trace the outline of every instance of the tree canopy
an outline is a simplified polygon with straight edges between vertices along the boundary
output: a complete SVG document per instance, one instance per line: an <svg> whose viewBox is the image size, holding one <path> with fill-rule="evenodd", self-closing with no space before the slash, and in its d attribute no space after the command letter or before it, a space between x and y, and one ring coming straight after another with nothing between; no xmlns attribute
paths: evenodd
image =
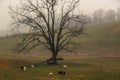
<svg viewBox="0 0 120 80"><path fill-rule="evenodd" d="M12 20L13 18L12 23L13 29L21 29L19 28L27 29L27 32L26 32L19 34L22 38L21 42L19 43L17 48L16 48L18 52L22 52L23 51L27 52L37 47L42 45L51 51L52 56L53 60L53 63L57 63L56 59L59 52L60 51L64 49L65 50L69 51L71 50L67 47L76 43L70 41L75 37L79 37L81 34L85 34L84 33L83 29L85 22L81 20L80 15L76 14L77 8L79 1L80 0L25 0L21 2L20 3L19 7L14 8L10 8L11 12Z"/></svg>

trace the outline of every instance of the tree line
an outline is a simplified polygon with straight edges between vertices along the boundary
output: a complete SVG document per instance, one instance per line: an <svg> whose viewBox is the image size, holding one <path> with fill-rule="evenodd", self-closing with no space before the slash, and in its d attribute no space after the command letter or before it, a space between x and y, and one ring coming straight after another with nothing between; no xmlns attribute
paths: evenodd
<svg viewBox="0 0 120 80"><path fill-rule="evenodd" d="M119 7L116 11L112 9L110 9L106 11L103 9L99 9L95 11L91 14L87 15L82 15L82 19L87 20L85 21L94 23L105 22L111 22L116 20L120 20L120 9Z"/></svg>

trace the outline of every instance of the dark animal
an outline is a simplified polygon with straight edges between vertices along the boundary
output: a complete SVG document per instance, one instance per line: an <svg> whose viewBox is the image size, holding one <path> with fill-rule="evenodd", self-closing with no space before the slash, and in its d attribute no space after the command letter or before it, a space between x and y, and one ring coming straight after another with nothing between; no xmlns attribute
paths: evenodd
<svg viewBox="0 0 120 80"><path fill-rule="evenodd" d="M47 63L48 65L53 64L53 60L47 60Z"/></svg>
<svg viewBox="0 0 120 80"><path fill-rule="evenodd" d="M21 68L22 71L24 68L24 66L19 67Z"/></svg>
<svg viewBox="0 0 120 80"><path fill-rule="evenodd" d="M22 69L20 70L26 71L27 68L24 66L19 67Z"/></svg>
<svg viewBox="0 0 120 80"><path fill-rule="evenodd" d="M46 61L48 65L53 64L53 58L50 58L46 60ZM63 61L63 58L57 58L57 61Z"/></svg>
<svg viewBox="0 0 120 80"><path fill-rule="evenodd" d="M62 75L65 76L66 75L65 71L58 71L58 75Z"/></svg>

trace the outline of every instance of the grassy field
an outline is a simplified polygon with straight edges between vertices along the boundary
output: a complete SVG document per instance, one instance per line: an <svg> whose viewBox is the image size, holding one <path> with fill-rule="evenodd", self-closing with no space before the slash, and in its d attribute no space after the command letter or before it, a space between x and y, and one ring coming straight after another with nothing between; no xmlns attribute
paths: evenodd
<svg viewBox="0 0 120 80"><path fill-rule="evenodd" d="M16 57L17 58L10 57L6 58L0 57L0 80L120 80L120 58L110 58L106 57L102 58L80 58L74 59L71 57L64 60L64 62L60 62L60 64L58 65L48 65L44 63L41 63L45 60L44 59L36 58L29 59L21 58L23 59ZM21 71L20 68L21 65L25 65L29 67L30 64L34 64L36 66L33 68L27 68L27 71ZM64 76L56 74L58 73L56 72L60 70L66 71L66 75ZM48 76L49 71L50 72L53 72L53 76ZM69 66L66 68L63 67L63 63Z"/></svg>
<svg viewBox="0 0 120 80"><path fill-rule="evenodd" d="M50 55L48 51L40 49L41 50L37 49L28 54L13 54L12 49L14 48L17 41L17 38L13 37L4 37L0 38L0 80L120 80L120 22L118 21L109 23L94 24L90 24L86 25L85 30L88 34L88 36L81 36L81 38L79 39L75 39L76 42L80 43L80 45L77 45L77 50L78 54L70 54L66 52L61 52L61 54L59 56L64 58L65 60L63 62L59 62L59 65L50 65L48 66L44 61L50 57ZM65 76L59 75L56 72L60 70L62 70L66 72L66 74ZM28 67L26 72L20 70L20 67L23 65ZM49 71L50 72L52 72L55 74L52 76L48 76ZM30 68L30 64L34 64L35 66L35 68ZM66 65L68 65L67 69L63 67L64 63Z"/></svg>

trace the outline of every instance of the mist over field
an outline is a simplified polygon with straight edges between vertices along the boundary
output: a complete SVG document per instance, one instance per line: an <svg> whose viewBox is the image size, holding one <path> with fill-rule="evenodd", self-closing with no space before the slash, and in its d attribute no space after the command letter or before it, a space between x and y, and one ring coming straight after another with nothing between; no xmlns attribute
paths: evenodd
<svg viewBox="0 0 120 80"><path fill-rule="evenodd" d="M68 9L65 7L64 9L64 3L61 8L56 7L56 0L40 0L45 4L38 5L34 5L28 0L29 5L24 4L23 8L14 7L20 4L19 1L26 1L24 0L0 0L0 80L120 80L120 0L80 0L79 5L75 6L77 4L70 6L66 3ZM14 21L14 29L9 25ZM10 5L16 11L13 11L8 8ZM58 11L59 14L61 10L61 15L59 15L54 13ZM33 0L31 1L38 3L39 0ZM60 0L62 5L62 3L66 0ZM74 8L78 8L73 12ZM9 13L11 10L12 14ZM72 0L77 1L78 0ZM46 3L43 2L46 1Z"/></svg>
<svg viewBox="0 0 120 80"><path fill-rule="evenodd" d="M79 13L87 14L91 15L94 11L98 9L102 9L107 10L112 9L116 11L118 7L120 7L119 5L120 1L118 0L81 0L80 2L79 9ZM22 0L0 0L0 11L1 9L0 14L0 31L3 30L11 28L9 26L9 24L11 20L10 21L10 16L9 11L11 11L7 8L11 5L12 6L18 5L16 4L20 4L18 2Z"/></svg>
<svg viewBox="0 0 120 80"><path fill-rule="evenodd" d="M78 42L79 44L79 41L83 41L81 42L80 43L83 45L78 47L78 51L88 51L86 50L95 51L99 50L102 51L109 51L109 50L114 52L115 51L119 51L119 45L117 45L119 42L119 29L120 11L119 4L119 0L103 0L97 1L99 0L81 0L79 6L77 7L81 10L78 11L81 19L86 21L88 23L86 24L85 25L85 32L89 35L91 35L87 38L88 37L83 37L83 39L76 39ZM19 0L10 0L12 1L5 0L1 0L0 3L1 5L0 10L1 8L0 19L0 36L3 37L7 37L12 35L16 33L12 32L10 27L9 24L11 21L10 15L9 12L9 8L7 8L11 5L12 6L16 6L18 4ZM19 31L23 32L27 32L28 31L27 28L24 28ZM14 3L15 5L12 4ZM89 46L92 45L91 47ZM103 48L106 47L105 49ZM17 30L16 32L18 32Z"/></svg>

